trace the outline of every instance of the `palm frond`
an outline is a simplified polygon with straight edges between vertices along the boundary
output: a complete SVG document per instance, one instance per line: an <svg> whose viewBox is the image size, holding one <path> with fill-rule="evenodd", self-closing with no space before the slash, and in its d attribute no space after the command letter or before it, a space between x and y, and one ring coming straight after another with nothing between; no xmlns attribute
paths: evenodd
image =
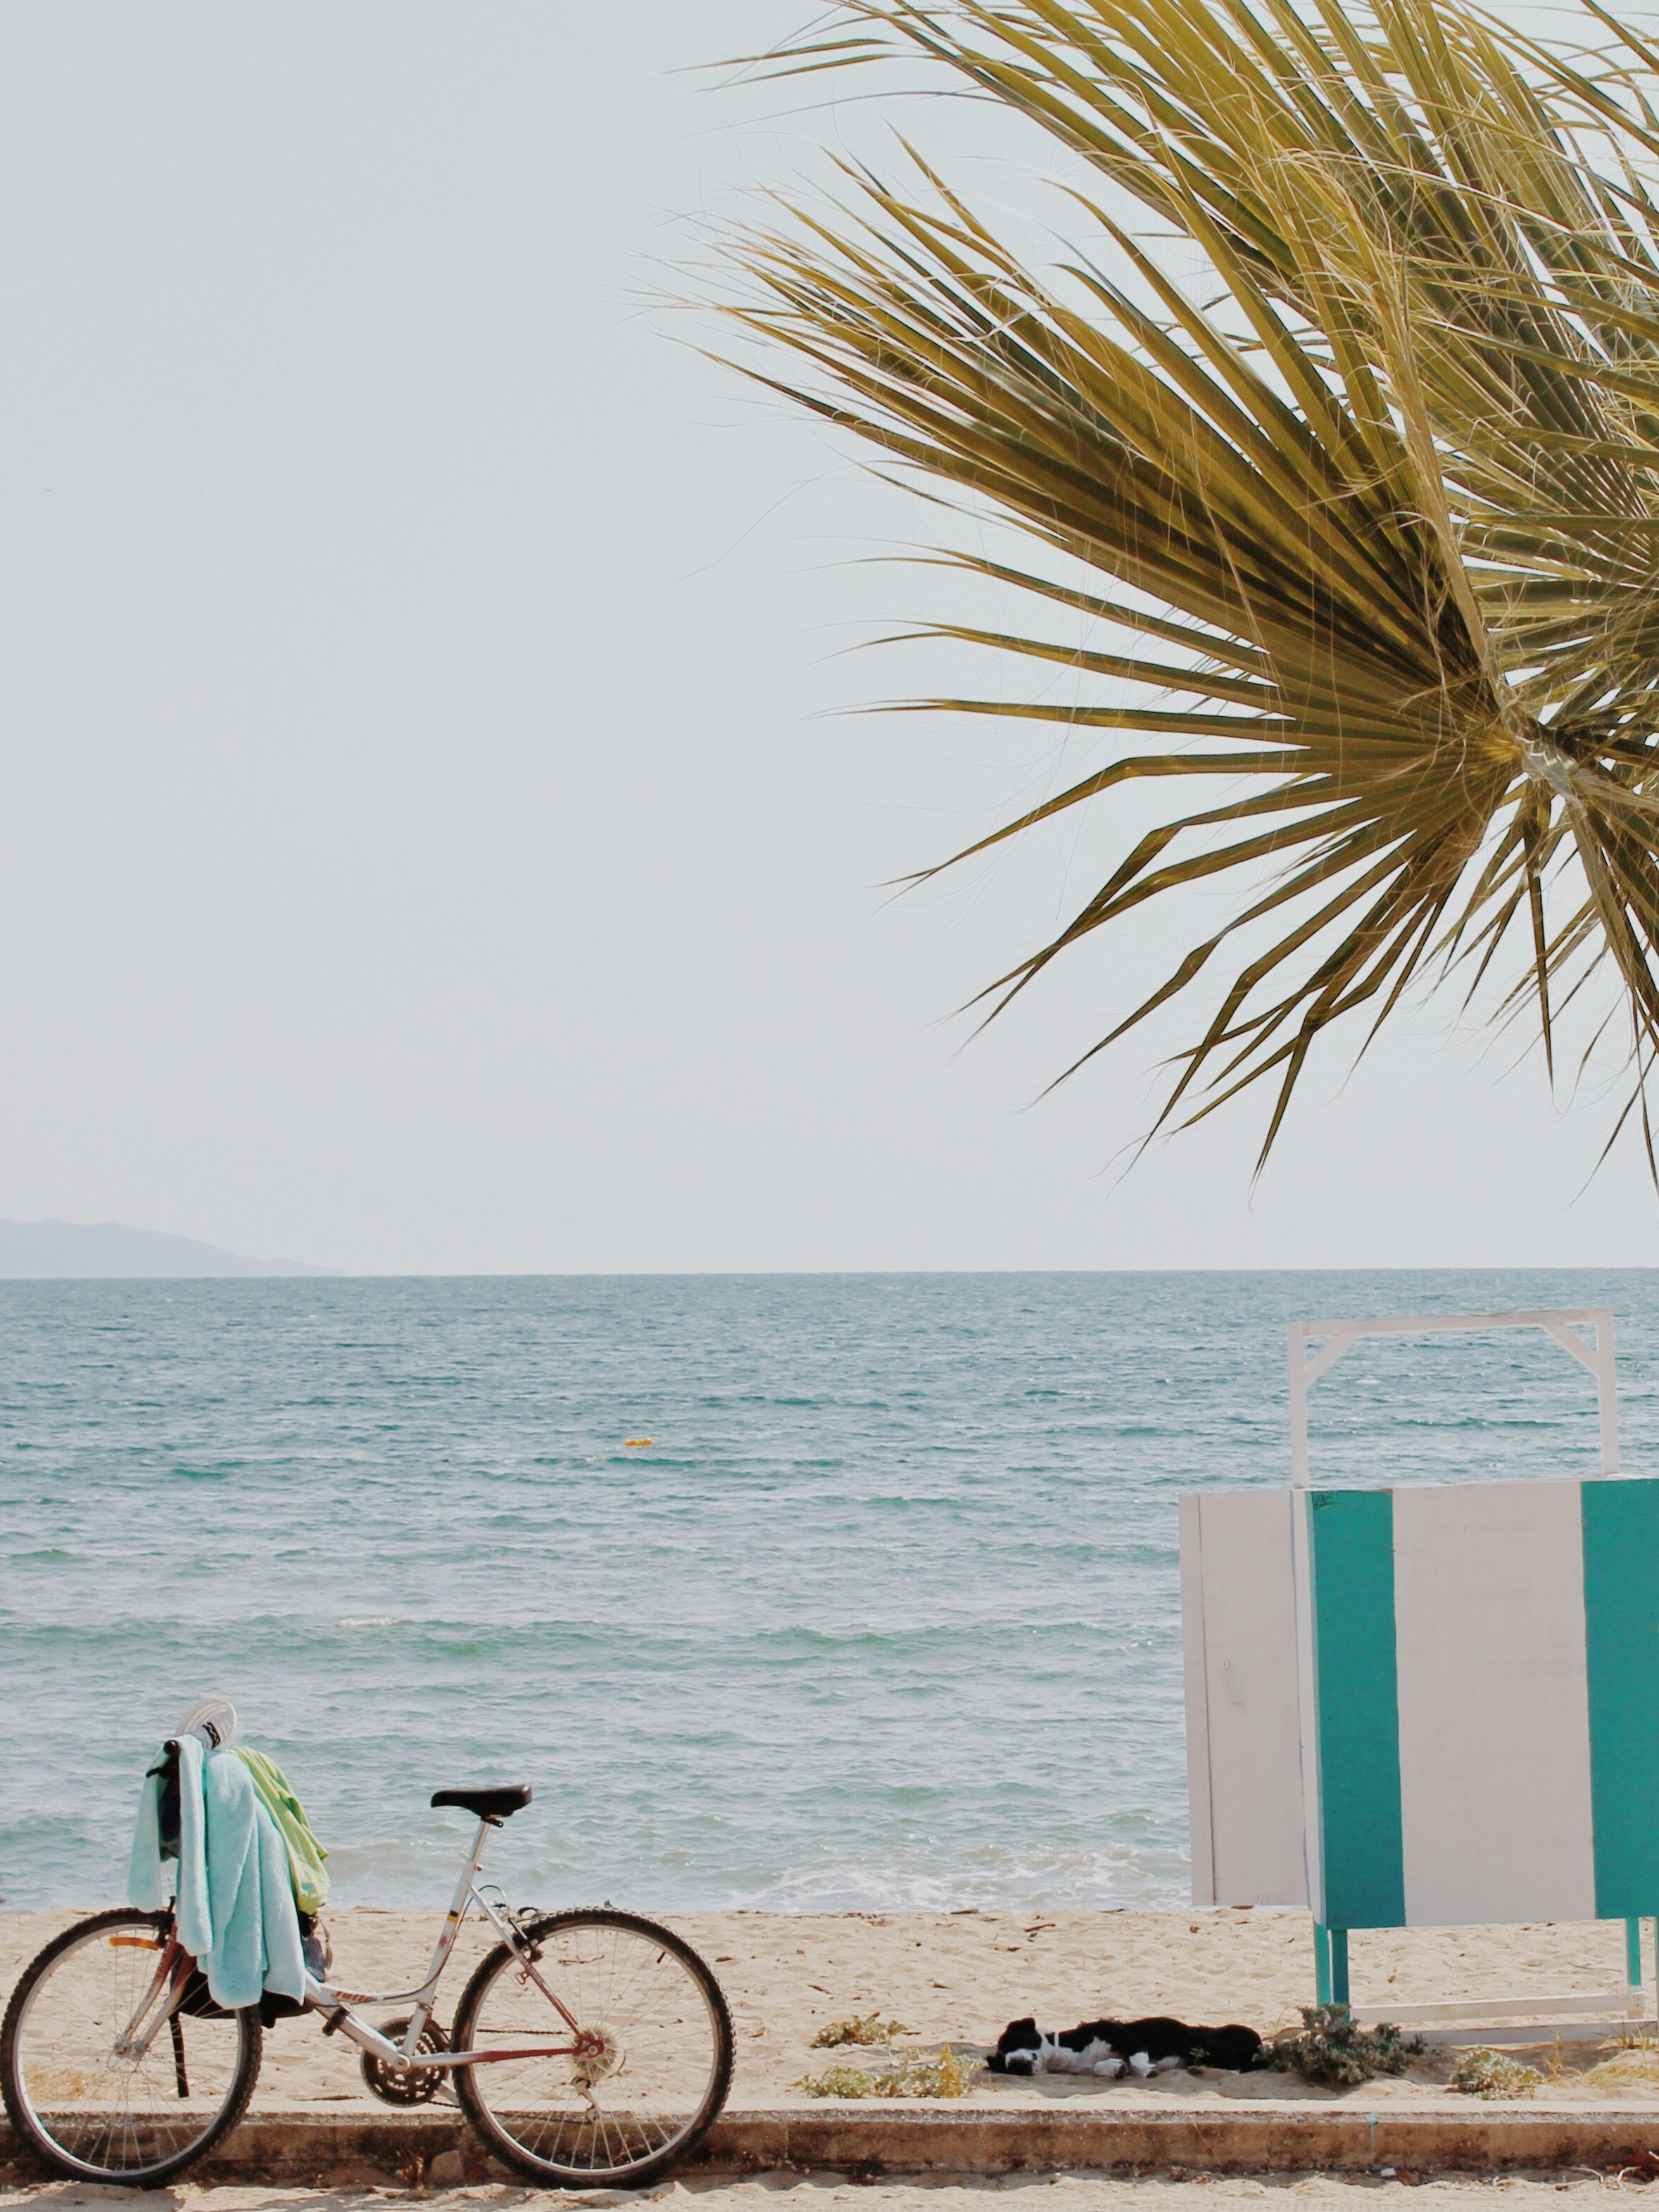
<svg viewBox="0 0 1659 2212"><path fill-rule="evenodd" d="M1030 603L1029 629L939 623L932 634L990 653L1014 696L927 698L917 707L1059 721L1100 748L1097 766L953 857L956 861L1146 779L1224 778L1225 789L1144 835L1060 931L988 989L994 1012L1078 943L1153 899L1204 882L1237 886L1230 916L1092 1049L1119 1040L1158 1010L1207 993L1164 1101L1160 1125L1192 1121L1264 1079L1273 1085L1263 1160L1322 1032L1343 1022L1368 1040L1412 988L1462 963L1474 989L1511 944L1520 964L1496 1018L1530 1008L1551 1061L1558 1012L1603 973L1628 1021L1632 1112L1659 1048L1659 57L1589 0L1585 27L1606 52L1577 60L1450 0L1373 0L1367 15L1322 0L846 0L838 21L775 68L862 67L908 57L1046 134L1067 157L1070 252L1035 269L908 147L901 182L844 163L838 191L780 203L775 219L726 234L724 311L763 351L745 368L933 492L999 514L1032 543L1029 564L957 550L952 568ZM1051 618L1063 609L1139 638L1130 651L1056 645ZM1205 272L1199 292L1128 225L1138 206ZM1085 687L1079 704L1033 699L1034 678L1059 662Z"/></svg>

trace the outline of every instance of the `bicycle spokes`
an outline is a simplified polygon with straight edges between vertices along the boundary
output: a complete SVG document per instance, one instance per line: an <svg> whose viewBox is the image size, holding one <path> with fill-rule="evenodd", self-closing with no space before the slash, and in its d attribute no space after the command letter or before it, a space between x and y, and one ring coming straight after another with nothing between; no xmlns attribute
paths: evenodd
<svg viewBox="0 0 1659 2212"><path fill-rule="evenodd" d="M457 2015L457 2043L479 2054L457 2085L475 2125L514 2163L542 2178L616 2176L660 2160L703 2128L723 2097L730 2067L730 2030L717 1986L696 1954L667 1931L619 1913L555 1916L534 1930L532 1956L523 1961L502 1946L479 1969Z"/></svg>
<svg viewBox="0 0 1659 2212"><path fill-rule="evenodd" d="M210 2002L191 2005L193 1962L179 1951L160 1917L136 1912L106 1913L65 1932L31 1965L14 1995L6 2025L4 2088L12 2122L53 2164L84 2177L151 2182L179 2170L240 2116L257 2076L259 2055L258 2017L222 2013Z"/></svg>

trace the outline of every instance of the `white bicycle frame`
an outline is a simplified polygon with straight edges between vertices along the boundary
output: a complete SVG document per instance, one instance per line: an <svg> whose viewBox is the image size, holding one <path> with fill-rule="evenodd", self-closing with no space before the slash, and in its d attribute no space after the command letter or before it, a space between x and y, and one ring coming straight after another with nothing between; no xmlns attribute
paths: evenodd
<svg viewBox="0 0 1659 2212"><path fill-rule="evenodd" d="M426 1978L416 1989L386 1993L344 1991L306 1974L307 2007L329 2013L324 2033L341 2033L395 2070L443 2069L524 2058L581 2055L596 2039L586 2039L575 2019L539 1972L517 1926L482 1893L477 1884L489 1829L502 1824L488 1814L480 1819L476 1838L431 1957ZM485 2051L417 2052L418 2041L432 2014L433 2001L460 1928L475 1905L520 1960L520 1972L540 1990L560 2017L574 2042ZM354 2008L407 2003L415 2007L401 2043L394 2042L359 2017Z"/></svg>
<svg viewBox="0 0 1659 2212"><path fill-rule="evenodd" d="M483 1893L477 1884L489 1829L502 1825L499 1818L483 1816L422 1984L411 1990L383 1993L346 1991L306 1973L303 1994L306 2008L327 2013L325 2035L339 2032L395 2071L446 2069L519 2059L586 2055L603 2048L603 2039L585 2032L539 1972L518 1926ZM563 2029L548 2029L549 2037L567 2032L574 2040L484 2051L416 2051L420 2038L432 2015L434 1996L460 1928L475 1905L519 1959L520 1973L538 1988L559 2016ZM165 1946L151 1985L115 2045L119 2056L141 2058L166 2023L175 2023L195 1962L180 1951L175 1934ZM414 2008L401 2043L395 2042L359 2016L355 2007L398 2005L410 2002ZM146 2021L165 1990L168 2001Z"/></svg>

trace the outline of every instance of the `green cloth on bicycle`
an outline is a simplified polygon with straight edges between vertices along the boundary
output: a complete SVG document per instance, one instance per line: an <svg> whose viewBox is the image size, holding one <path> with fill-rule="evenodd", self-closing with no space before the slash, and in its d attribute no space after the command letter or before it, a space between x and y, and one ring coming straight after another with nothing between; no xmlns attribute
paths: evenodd
<svg viewBox="0 0 1659 2212"><path fill-rule="evenodd" d="M256 2005L265 1989L301 2001L305 1994L306 1972L289 1856L283 1836L257 1794L247 1765L220 1751L205 1757L201 1742L189 1733L179 1739L179 1771L180 1826L177 1865L161 1856L160 1817L162 1777L152 1772L144 1781L129 1869L129 1902L149 1911L173 1902L179 1942L202 1966L214 2002L232 2011Z"/></svg>
<svg viewBox="0 0 1659 2212"><path fill-rule="evenodd" d="M248 1768L256 1792L277 1827L288 1850L296 1905L301 1912L313 1916L320 1911L329 1893L331 1881L324 1864L328 1854L317 1840L301 1807L280 1769L259 1752L237 1744L229 1748Z"/></svg>

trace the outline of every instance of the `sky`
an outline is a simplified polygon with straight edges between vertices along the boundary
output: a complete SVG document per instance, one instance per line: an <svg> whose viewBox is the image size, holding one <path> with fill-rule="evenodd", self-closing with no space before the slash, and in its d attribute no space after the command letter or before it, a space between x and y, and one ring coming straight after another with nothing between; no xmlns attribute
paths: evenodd
<svg viewBox="0 0 1659 2212"><path fill-rule="evenodd" d="M1262 1109L1248 1101L1137 1159L1166 1039L1133 1040L1048 1097L1044 1086L1170 955L1161 915L1079 954L983 1036L956 1011L1054 923L1118 832L1099 821L909 895L890 888L1048 787L1053 733L851 711L939 682L939 663L848 648L941 602L939 583L880 559L928 526L834 441L697 351L711 326L654 304L696 251L697 226L886 124L867 108L723 84L694 65L753 50L805 20L794 0L453 0L10 1L0 20L0 1215L123 1222L366 1273L1653 1264L1659 1211L1633 1148L1594 1175L1604 1117L1551 1103L1540 1068L1425 1006L1352 1070L1340 1054L1317 1068L1265 1175L1252 1181ZM939 125L980 189L1000 188L969 118Z"/></svg>

